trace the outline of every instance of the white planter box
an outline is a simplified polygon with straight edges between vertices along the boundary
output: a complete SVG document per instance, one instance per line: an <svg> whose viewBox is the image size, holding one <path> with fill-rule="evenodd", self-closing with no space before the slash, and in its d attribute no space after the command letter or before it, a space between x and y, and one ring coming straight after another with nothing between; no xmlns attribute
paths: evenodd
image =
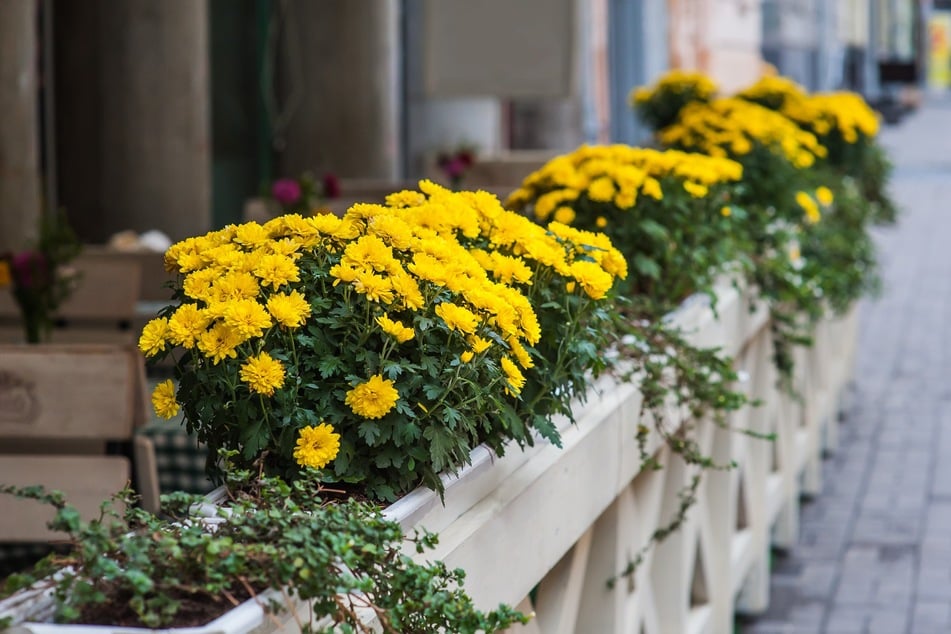
<svg viewBox="0 0 951 634"><path fill-rule="evenodd" d="M799 492L819 487L820 449L833 446L837 397L851 374L855 315L819 324L814 348L797 352L797 384L803 397L801 403L777 391L767 311L728 285L719 291L716 318L704 300L695 297L670 317L699 345L721 347L747 379L739 387L763 405L735 413L731 425L777 435L776 445L701 421L695 429L702 451L722 462L735 461L737 469L705 473L696 502L682 528L647 553L634 575L608 588L607 581L620 573L678 507L678 494L694 474L654 438L651 447L659 453L664 470L642 472L635 436L641 397L633 385L602 376L577 414L578 425L561 424L563 449L544 442L520 452L516 447L500 458L481 447L472 452L472 464L446 480L445 506L431 490L417 489L388 508L386 514L406 527L422 526L441 535L438 549L423 556L467 570L466 588L479 608L492 609L502 601L535 612L537 618L522 630L529 632L726 632L731 626L734 610L764 610L768 601L768 553L771 540L788 545L797 538ZM252 600L204 627L176 630L187 633L296 631L296 624L286 613L273 620ZM12 630L16 633L52 634L62 632L142 632L134 629L25 624ZM526 599L534 588L534 605Z"/></svg>

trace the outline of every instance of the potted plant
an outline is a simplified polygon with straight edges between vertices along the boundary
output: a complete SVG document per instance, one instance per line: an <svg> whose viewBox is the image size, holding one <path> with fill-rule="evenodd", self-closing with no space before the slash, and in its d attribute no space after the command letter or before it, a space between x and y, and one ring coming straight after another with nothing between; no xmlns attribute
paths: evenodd
<svg viewBox="0 0 951 634"><path fill-rule="evenodd" d="M67 222L64 213L60 211L51 211L40 216L38 241L33 247L12 253L0 254L0 289L8 287L17 306L26 343L34 344L49 341L58 308L70 295L75 288L79 275L67 265L80 253L80 243Z"/></svg>
<svg viewBox="0 0 951 634"><path fill-rule="evenodd" d="M422 191L394 193L384 205L356 204L343 217L284 215L262 225L248 223L177 243L165 254L168 268L178 273L174 304L146 326L138 344L148 358L176 354L176 380L160 384L153 395L156 412L169 418L183 408L186 426L215 453L221 448L238 450L237 463L246 467L263 456L266 471L291 479L305 466L322 469L326 480L387 501L421 484L440 489L439 473L465 465L473 448L483 443L501 455L509 441L533 443L531 422L556 442L555 428L543 426L549 412L526 420L525 397L535 393L539 401L565 403L578 394L565 384L584 385L584 363L598 361L593 348L579 358L566 354L591 335L586 328L626 265L604 236L550 232L503 209L493 196L456 193L424 181ZM562 356L549 361L542 340L543 321L568 330L552 332Z"/></svg>
<svg viewBox="0 0 951 634"><path fill-rule="evenodd" d="M260 469L263 477L279 476L294 488L317 482L343 496L357 494L386 502L422 483L441 491L441 472L459 469L480 442L501 455L509 442L533 444L532 421L521 397L534 389L533 406L566 407L597 354L588 341L604 336L587 328L607 319L604 306L617 277L626 274L626 263L605 237L560 227L545 229L503 208L496 198L480 193L455 193L425 181L417 192L397 192L383 205L355 205L344 217L285 215L262 225L248 223L175 244L166 255L167 268L178 274L174 304L144 328L138 346L149 358L178 353L175 381L161 382L151 397L157 413L168 418L184 408L186 423L214 451L228 451L228 462L212 462L209 467L228 487L231 519L255 511L233 501L242 497L234 470ZM540 341L542 324L554 324L554 356ZM557 441L555 426L537 430ZM583 344L585 355L574 355L574 346Z"/></svg>

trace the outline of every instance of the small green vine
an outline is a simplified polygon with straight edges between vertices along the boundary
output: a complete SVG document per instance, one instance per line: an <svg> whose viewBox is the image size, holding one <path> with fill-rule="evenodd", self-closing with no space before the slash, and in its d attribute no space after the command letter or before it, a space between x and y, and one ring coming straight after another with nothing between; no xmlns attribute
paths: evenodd
<svg viewBox="0 0 951 634"><path fill-rule="evenodd" d="M34 487L0 486L0 492L50 505L56 510L50 529L68 534L69 552L47 556L30 571L9 576L3 595L38 584L52 588L57 623L101 623L153 628L202 624L251 597L259 598L266 589L278 590L288 608L298 599L311 604L314 625L291 612L301 632L314 633L383 631L388 633L495 632L530 618L503 604L491 612L479 612L461 586L466 573L449 569L441 562L420 564L402 553L406 540L421 554L437 544L437 536L422 530L405 539L400 524L383 518L377 506L360 501L332 502L330 492L312 477L303 477L292 483L246 470L229 469L230 501L210 520L197 514L202 498L181 493L163 497L165 516L159 517L136 507L133 493L127 489L102 505L100 517L86 522L60 493ZM265 610L271 612L283 610L282 601L267 600ZM374 614L379 627L368 625L363 615Z"/></svg>
<svg viewBox="0 0 951 634"><path fill-rule="evenodd" d="M642 398L638 420L653 420L653 428L638 423L636 434L643 469L658 470L663 468L648 446L652 431L658 434L672 453L678 455L686 464L698 467L702 470L727 470L736 467L734 462L722 463L705 454L691 434L698 421L708 419L721 428L769 441L775 440L775 435L732 427L727 418L729 413L759 404L732 387L739 380L732 361L719 348L701 348L691 344L682 330L671 322L661 319L632 318L630 312L618 320L615 327L620 335L618 347L620 354L615 370L621 380L637 382ZM653 532L649 540L629 561L623 570L607 582L612 587L618 578L633 575L649 549L679 529L686 520L686 514L696 501L701 476L698 472L678 493L679 505L672 518ZM672 405L686 413L685 420L674 426L669 424L667 411ZM643 306L636 314L645 314Z"/></svg>

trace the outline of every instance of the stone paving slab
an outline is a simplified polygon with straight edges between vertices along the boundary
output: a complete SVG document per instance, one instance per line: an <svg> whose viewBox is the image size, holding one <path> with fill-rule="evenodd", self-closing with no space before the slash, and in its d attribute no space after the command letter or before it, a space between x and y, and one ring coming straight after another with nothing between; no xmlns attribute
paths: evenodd
<svg viewBox="0 0 951 634"><path fill-rule="evenodd" d="M951 632L951 346L951 102L931 102L898 125L884 129L881 138L896 166L891 189L903 212L896 227L876 229L883 283L883 295L862 302L855 378L840 425L839 449L823 462L823 491L802 504L800 542L785 553L776 553L772 574L770 607L766 613L744 620L737 630L745 634L933 634Z"/></svg>

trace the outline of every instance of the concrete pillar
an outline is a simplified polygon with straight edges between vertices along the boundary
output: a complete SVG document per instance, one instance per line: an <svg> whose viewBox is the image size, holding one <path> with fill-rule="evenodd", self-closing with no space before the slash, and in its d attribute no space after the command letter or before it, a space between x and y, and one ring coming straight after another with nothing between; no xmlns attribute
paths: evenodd
<svg viewBox="0 0 951 634"><path fill-rule="evenodd" d="M342 177L359 178L394 179L398 176L400 153L400 84L399 5L397 0L291 0L280 20L280 95L272 126L280 154L279 163L285 175L296 175L307 169L319 173L330 171Z"/></svg>
<svg viewBox="0 0 951 634"><path fill-rule="evenodd" d="M0 4L0 114L0 222L0 252L22 248L35 236L40 205L38 100L37 95L37 59L36 0L3 0Z"/></svg>
<svg viewBox="0 0 951 634"><path fill-rule="evenodd" d="M101 15L101 35L99 41L101 109L101 177L102 232L107 235L123 229L141 231L157 227L176 239L202 233L210 229L211 193L210 83L208 53L208 2L197 1L124 0L109 3Z"/></svg>

